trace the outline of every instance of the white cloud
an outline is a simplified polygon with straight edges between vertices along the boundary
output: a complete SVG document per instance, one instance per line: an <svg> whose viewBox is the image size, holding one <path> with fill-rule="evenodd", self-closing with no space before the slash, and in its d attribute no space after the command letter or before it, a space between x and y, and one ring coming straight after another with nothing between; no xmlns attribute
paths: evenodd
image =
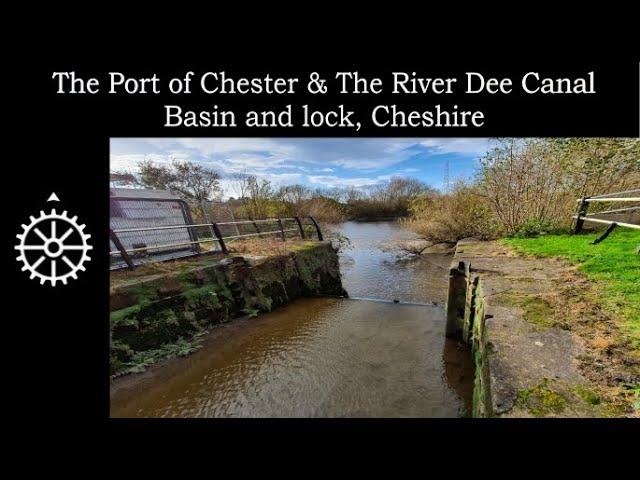
<svg viewBox="0 0 640 480"><path fill-rule="evenodd" d="M156 154L112 154L110 157L110 169L113 171L122 171L137 172L138 168L137 167L138 163L145 160L163 164L169 164L171 161L171 156Z"/></svg>
<svg viewBox="0 0 640 480"><path fill-rule="evenodd" d="M419 143L425 147L432 148L439 153L459 153L470 154L480 156L487 152L489 148L490 140L486 138L434 138L432 139L422 139Z"/></svg>
<svg viewBox="0 0 640 480"><path fill-rule="evenodd" d="M441 154L460 154L451 158L451 165L469 166L469 160L486 152L489 147L489 139L479 138L301 138L113 138L111 142L111 170L137 171L137 162L147 159L157 163L168 164L172 159L193 161L218 171L227 185L229 176L235 173L247 173L271 180L275 185L298 182L328 187L341 186L352 186L358 188L375 185L388 179L390 170L395 169L395 175L412 174L436 182L430 160L431 156L436 165ZM425 167L421 165L403 163L419 155Z"/></svg>
<svg viewBox="0 0 640 480"><path fill-rule="evenodd" d="M379 184L390 179L391 175L382 175L372 178L365 177L353 178L345 178L334 176L309 176L308 179L311 183L320 185L326 188L337 187L355 187L357 188Z"/></svg>

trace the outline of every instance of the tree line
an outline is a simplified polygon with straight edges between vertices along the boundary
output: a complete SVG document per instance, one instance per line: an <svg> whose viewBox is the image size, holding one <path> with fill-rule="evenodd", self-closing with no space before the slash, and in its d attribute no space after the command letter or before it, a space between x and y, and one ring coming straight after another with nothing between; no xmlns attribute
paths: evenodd
<svg viewBox="0 0 640 480"><path fill-rule="evenodd" d="M372 219L404 217L408 215L410 202L421 195L434 194L436 190L414 178L392 177L389 181L363 189L352 188L311 188L303 184L275 185L270 181L252 174L238 173L228 178L235 195L224 201L237 219L245 218L256 219L310 215L325 223L338 223L350 219ZM140 187L167 190L177 194L190 203L195 217L206 216L203 210L206 204L222 202L223 191L220 182L221 177L217 172L202 165L187 161L174 160L169 164L160 164L150 161L138 162L137 173L125 172L111 172L111 183L116 186Z"/></svg>
<svg viewBox="0 0 640 480"><path fill-rule="evenodd" d="M420 196L410 202L408 226L431 241L454 241L471 236L487 239L503 236L528 236L546 233L567 231L571 225L577 198L640 188L640 140L627 138L587 138L515 139L495 139L493 148L481 158L473 180L456 182L449 192ZM611 203L600 208L614 208Z"/></svg>
<svg viewBox="0 0 640 480"><path fill-rule="evenodd" d="M474 175L471 179L455 182L444 193L414 178L394 177L386 182L366 188L313 188L300 184L276 186L268 180L249 174L235 174L230 179L235 195L224 202L237 218L262 218L311 215L323 223L338 223L350 219L402 218L404 224L425 238L434 242L453 241L472 236L486 239L509 235L533 235L546 232L565 231L570 227L578 198L640 187L640 140L628 138L588 138L518 139L494 139L492 148L480 158ZM112 183L173 191L191 203L197 216L204 203L221 200L223 194L218 173L202 165L186 161L175 161L167 165L144 161L139 163L137 173L112 172Z"/></svg>

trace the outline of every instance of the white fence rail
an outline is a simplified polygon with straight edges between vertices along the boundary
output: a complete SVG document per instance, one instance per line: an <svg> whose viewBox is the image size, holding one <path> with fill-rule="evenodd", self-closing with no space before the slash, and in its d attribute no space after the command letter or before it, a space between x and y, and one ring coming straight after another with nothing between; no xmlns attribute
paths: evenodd
<svg viewBox="0 0 640 480"><path fill-rule="evenodd" d="M640 230L640 224L617 221L613 219L599 218L595 218L595 216L617 215L640 210L640 196L633 196L640 193L640 189L636 189L626 191L600 195L578 199L578 208L577 213L573 217L575 221L574 229L574 233L581 233L585 221L586 222L609 225L607 229L602 236L595 240L594 243L598 243L603 240L618 226ZM590 203L602 203L600 202L619 203L634 203L638 204L627 207L611 209L599 212L587 213Z"/></svg>

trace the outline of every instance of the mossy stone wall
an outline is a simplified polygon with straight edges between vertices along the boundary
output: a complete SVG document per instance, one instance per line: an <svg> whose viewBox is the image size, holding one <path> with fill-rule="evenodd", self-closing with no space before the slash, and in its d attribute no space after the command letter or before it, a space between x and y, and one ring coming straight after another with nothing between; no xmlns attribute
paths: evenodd
<svg viewBox="0 0 640 480"><path fill-rule="evenodd" d="M115 373L138 352L154 349L182 338L187 338L213 325L246 315L253 316L260 312L268 312L299 297L323 295L346 296L341 281L337 254L328 242L313 244L284 255L254 260L241 257L232 257L217 263L197 268L175 275L170 274L116 288L111 293L110 333L111 337L111 372Z"/></svg>

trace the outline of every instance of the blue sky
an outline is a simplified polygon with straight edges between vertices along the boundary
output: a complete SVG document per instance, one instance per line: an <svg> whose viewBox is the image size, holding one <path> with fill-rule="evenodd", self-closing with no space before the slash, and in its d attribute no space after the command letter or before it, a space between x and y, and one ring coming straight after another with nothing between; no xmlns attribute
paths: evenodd
<svg viewBox="0 0 640 480"><path fill-rule="evenodd" d="M301 183L313 188L352 187L363 189L388 181L393 176L415 177L436 188L443 188L444 166L448 159L451 181L471 177L478 159L489 149L489 139L479 138L452 138L448 139L426 138L239 138L112 138L110 158L112 171L136 171L136 163L145 159L160 163L169 163L172 159L198 162L221 173L225 197L234 196L232 174L245 173L268 179L276 186L284 184Z"/></svg>

